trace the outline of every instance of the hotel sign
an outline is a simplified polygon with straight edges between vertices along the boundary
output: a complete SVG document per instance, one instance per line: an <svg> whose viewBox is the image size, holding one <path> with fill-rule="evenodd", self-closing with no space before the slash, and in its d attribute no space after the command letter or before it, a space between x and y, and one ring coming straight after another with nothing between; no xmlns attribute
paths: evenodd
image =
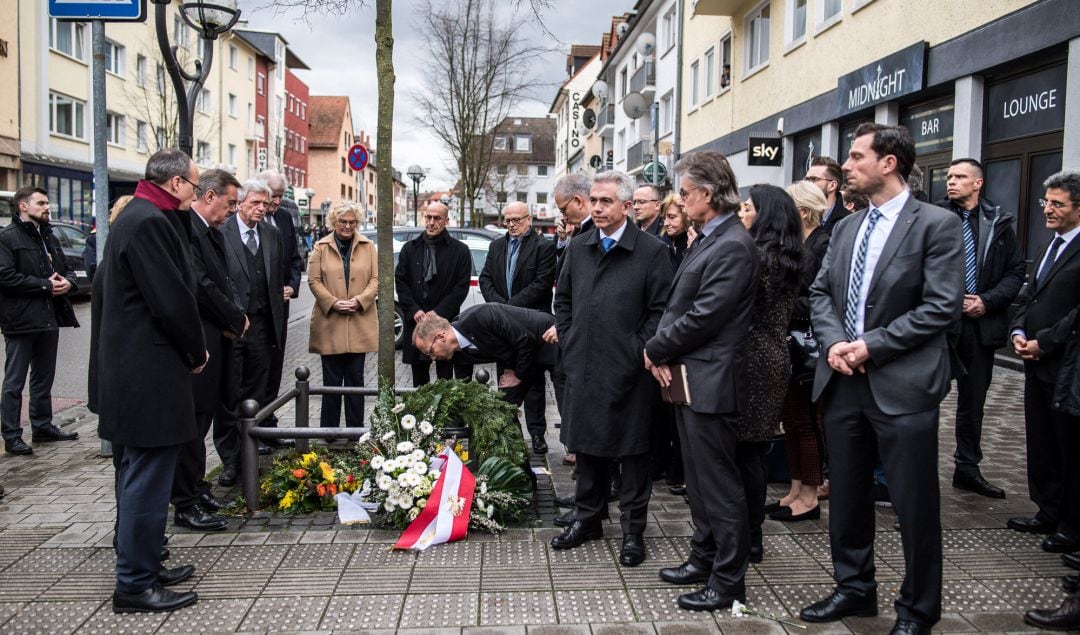
<svg viewBox="0 0 1080 635"><path fill-rule="evenodd" d="M838 80L839 113L843 115L859 111L922 90L924 86L928 44L924 41L908 47L841 77Z"/></svg>

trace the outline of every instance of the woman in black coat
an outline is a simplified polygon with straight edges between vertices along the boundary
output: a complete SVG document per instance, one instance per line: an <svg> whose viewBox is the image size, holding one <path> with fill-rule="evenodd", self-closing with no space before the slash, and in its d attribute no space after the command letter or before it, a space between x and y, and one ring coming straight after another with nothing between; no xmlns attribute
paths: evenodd
<svg viewBox="0 0 1080 635"><path fill-rule="evenodd" d="M677 271L697 233L682 207L682 203L677 193L671 192L661 203L661 217L662 227L661 240L668 246L672 264L673 271Z"/></svg>

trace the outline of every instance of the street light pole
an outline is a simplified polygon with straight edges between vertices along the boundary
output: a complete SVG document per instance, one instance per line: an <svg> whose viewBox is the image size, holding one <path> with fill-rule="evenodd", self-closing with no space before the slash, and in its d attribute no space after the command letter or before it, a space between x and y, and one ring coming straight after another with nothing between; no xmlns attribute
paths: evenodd
<svg viewBox="0 0 1080 635"><path fill-rule="evenodd" d="M412 180L414 185L413 189L414 199L414 226L419 227L418 220L418 199L419 183L425 179L426 175L422 167L415 164L409 167L406 174Z"/></svg>

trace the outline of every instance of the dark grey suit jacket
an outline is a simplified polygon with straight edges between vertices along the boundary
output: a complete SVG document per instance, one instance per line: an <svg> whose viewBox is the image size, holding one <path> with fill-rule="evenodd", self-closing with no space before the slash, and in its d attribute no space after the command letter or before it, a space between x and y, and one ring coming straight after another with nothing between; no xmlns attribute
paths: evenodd
<svg viewBox="0 0 1080 635"><path fill-rule="evenodd" d="M275 344L279 345L282 339L281 328L276 328L284 325L284 306L283 291L285 284L282 278L284 271L282 263L282 247L278 230L265 221L257 225L265 268L271 312ZM234 285L237 300L240 306L247 310L251 288L251 284L247 257L237 218L232 216L219 229L224 236L227 256L228 274Z"/></svg>
<svg viewBox="0 0 1080 635"><path fill-rule="evenodd" d="M956 214L910 197L901 211L874 268L866 301L863 338L871 356L865 367L876 404L885 414L894 415L920 412L936 408L948 391L952 372L947 334L960 321L964 288L964 254L960 220ZM833 231L826 256L810 292L812 323L823 353L836 343L847 341L843 321L854 245L862 222L869 210L864 209L843 219ZM824 354L819 357L813 391L814 400L819 398L834 374Z"/></svg>
<svg viewBox="0 0 1080 635"><path fill-rule="evenodd" d="M760 258L756 245L734 213L711 233L694 244L675 275L666 306L656 333L645 346L650 358L656 364L686 363L691 399L690 410L706 414L734 413L743 411L746 398L746 351L753 306L759 280Z"/></svg>

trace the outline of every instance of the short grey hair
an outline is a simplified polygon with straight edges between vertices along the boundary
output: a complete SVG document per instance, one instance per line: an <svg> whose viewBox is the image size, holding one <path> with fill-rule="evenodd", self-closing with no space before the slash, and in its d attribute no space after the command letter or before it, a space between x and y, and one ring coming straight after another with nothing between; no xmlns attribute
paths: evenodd
<svg viewBox="0 0 1080 635"><path fill-rule="evenodd" d="M145 170L145 179L153 183L161 185L178 176L185 178L189 175L192 161L190 157L179 149L167 148L155 152L148 160Z"/></svg>
<svg viewBox="0 0 1080 635"><path fill-rule="evenodd" d="M1059 189L1067 191L1070 199L1074 205L1080 205L1080 172L1067 170L1063 170L1051 176L1044 181L1043 187L1047 189Z"/></svg>
<svg viewBox="0 0 1080 635"><path fill-rule="evenodd" d="M207 193L212 191L219 196L224 195L226 190L230 185L239 189L240 183L232 174L224 170L218 169L211 169L203 172L200 176L198 184L199 189L204 197Z"/></svg>
<svg viewBox="0 0 1080 635"><path fill-rule="evenodd" d="M736 177L729 163L723 154L713 151L699 151L684 155L675 165L675 171L694 185L702 188L710 193L710 205L719 212L739 210L741 203Z"/></svg>
<svg viewBox="0 0 1080 635"><path fill-rule="evenodd" d="M593 180L593 184L600 183L612 183L616 185L616 194L621 202L628 202L632 200L635 187L633 180L626 174L620 171L614 170L609 170L596 175Z"/></svg>
<svg viewBox="0 0 1080 635"><path fill-rule="evenodd" d="M273 170L266 170L259 174L258 178L269 186L271 190L276 189L275 184L279 183L283 191L289 186L288 182L285 176L282 174Z"/></svg>
<svg viewBox="0 0 1080 635"><path fill-rule="evenodd" d="M584 174L578 173L573 173L561 177L556 183L553 190L553 197L556 196L567 199L579 196L585 201L589 200L592 184L592 180Z"/></svg>
<svg viewBox="0 0 1080 635"><path fill-rule="evenodd" d="M243 182L238 190L238 202L243 202L250 193L259 192L265 194L268 198L272 196L272 192L267 183L259 179L248 179Z"/></svg>

